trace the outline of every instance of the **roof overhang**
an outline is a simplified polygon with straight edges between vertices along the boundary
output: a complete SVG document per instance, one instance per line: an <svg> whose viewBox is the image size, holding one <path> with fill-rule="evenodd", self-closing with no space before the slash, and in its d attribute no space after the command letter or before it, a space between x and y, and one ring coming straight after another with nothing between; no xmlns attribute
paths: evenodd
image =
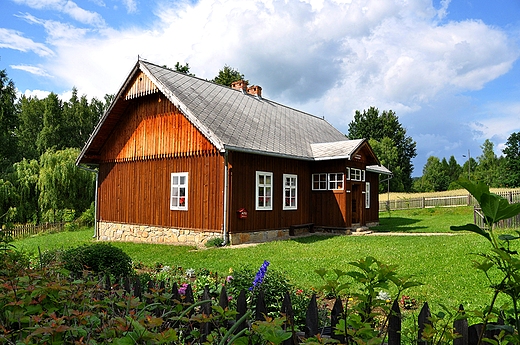
<svg viewBox="0 0 520 345"><path fill-rule="evenodd" d="M369 165L371 166L366 166L366 171L382 174L387 175L393 175L393 173L388 169L382 165Z"/></svg>

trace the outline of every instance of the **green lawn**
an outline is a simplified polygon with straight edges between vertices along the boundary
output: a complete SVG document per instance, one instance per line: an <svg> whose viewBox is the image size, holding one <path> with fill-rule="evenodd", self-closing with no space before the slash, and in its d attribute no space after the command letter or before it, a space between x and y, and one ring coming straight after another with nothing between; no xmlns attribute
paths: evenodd
<svg viewBox="0 0 520 345"><path fill-rule="evenodd" d="M412 275L426 285L411 289L407 294L421 301L428 301L433 307L440 303L454 307L461 303L467 308L477 308L490 300L490 293L483 275L472 268L472 261L477 257L473 254L490 249L488 243L481 237L468 233L457 233L452 236L445 235L435 236L400 236L395 234L376 236L316 236L284 241L278 241L240 248L229 247L200 250L191 247L126 243L113 243L130 255L133 260L152 267L155 263L186 268L206 268L227 276L229 269L247 266L257 269L265 259L271 262L269 268L285 272L287 276L295 285L306 288L318 287L320 283L319 276L313 271L320 268L350 270L349 262L371 255L386 263L398 264L400 274ZM461 208L394 211L389 215L385 213L381 213L381 224L377 229L381 232L449 232L449 225L461 225L472 221L472 213L470 208ZM73 246L92 241L93 229L74 232L53 234L25 239L14 243L17 247L35 252L39 245L42 251L48 248Z"/></svg>

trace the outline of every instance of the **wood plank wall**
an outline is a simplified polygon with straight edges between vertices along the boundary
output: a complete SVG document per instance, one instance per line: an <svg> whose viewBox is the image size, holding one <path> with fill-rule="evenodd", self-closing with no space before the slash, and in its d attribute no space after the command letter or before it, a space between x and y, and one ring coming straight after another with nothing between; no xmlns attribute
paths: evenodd
<svg viewBox="0 0 520 345"><path fill-rule="evenodd" d="M224 161L222 156L208 140L163 96L158 93L130 100L131 104L101 150L99 198L99 220L126 223L197 229L221 230L223 221L223 201ZM189 172L188 203L188 211L173 211L169 209L170 195L170 177L173 172Z"/></svg>
<svg viewBox="0 0 520 345"><path fill-rule="evenodd" d="M214 152L196 156L106 163L100 165L99 210L100 220L122 223L152 225L218 231L222 229L223 209L223 159L219 153ZM172 172L189 172L188 180L188 211L170 210L170 178Z"/></svg>
<svg viewBox="0 0 520 345"><path fill-rule="evenodd" d="M310 223L312 218L310 200L311 187L309 174L310 167L308 162L291 159L287 159L236 152L229 152L230 170L230 185L231 195L229 212L230 222L229 231L235 233L252 231L254 230L287 228L291 225ZM265 210L255 211L255 193L256 171L273 172L273 207L271 211ZM298 175L298 210L283 210L283 174L293 174ZM248 214L248 219L238 219L236 211L241 208L247 208Z"/></svg>
<svg viewBox="0 0 520 345"><path fill-rule="evenodd" d="M178 157L202 154L215 149L213 145L179 112L177 108L162 95L158 93L131 100L127 111L118 123L114 132L107 140L101 151L101 162L117 162L140 159L151 159L163 157Z"/></svg>

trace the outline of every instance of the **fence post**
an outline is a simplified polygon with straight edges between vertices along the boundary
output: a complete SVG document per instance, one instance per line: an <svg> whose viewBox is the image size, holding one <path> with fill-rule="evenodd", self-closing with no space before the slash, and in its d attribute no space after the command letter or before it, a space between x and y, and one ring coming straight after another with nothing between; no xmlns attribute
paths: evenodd
<svg viewBox="0 0 520 345"><path fill-rule="evenodd" d="M203 322L200 327L201 336L201 342L205 342L207 338L207 336L211 331L211 324L207 322ZM208 303L204 303L201 307L203 315L207 317L211 314L211 302L206 302ZM202 297L202 300L210 300L211 298L209 292L209 286L205 285Z"/></svg>
<svg viewBox="0 0 520 345"><path fill-rule="evenodd" d="M193 290L192 289L191 284L188 284L186 288L185 295L185 301L186 303L193 304L194 302Z"/></svg>
<svg viewBox="0 0 520 345"><path fill-rule="evenodd" d="M401 345L401 314L398 301L399 300L395 299L391 308L388 323L388 345Z"/></svg>
<svg viewBox="0 0 520 345"><path fill-rule="evenodd" d="M331 311L331 338L337 340L341 343L345 343L345 337L342 335L336 335L334 331L334 330L342 317L344 316L344 311L341 299L340 297L337 297L335 302Z"/></svg>
<svg viewBox="0 0 520 345"><path fill-rule="evenodd" d="M181 298L178 289L179 289L178 286L176 282L173 282L171 292L171 296L172 294L171 300L177 301L180 302L181 300Z"/></svg>
<svg viewBox="0 0 520 345"><path fill-rule="evenodd" d="M313 294L309 303L306 313L306 319L305 334L306 338L314 337L318 332L318 309L317 305L316 294Z"/></svg>
<svg viewBox="0 0 520 345"><path fill-rule="evenodd" d="M227 308L229 304L229 300L227 292L225 286L223 286L220 293L219 298L219 306L225 309Z"/></svg>
<svg viewBox="0 0 520 345"><path fill-rule="evenodd" d="M281 313L286 315L286 321L284 327L285 330L289 329L292 334L291 338L288 339L283 342L284 345L290 345L294 344L297 345L298 343L294 327L294 313L290 297L289 292L286 292L283 299L281 309Z"/></svg>
<svg viewBox="0 0 520 345"><path fill-rule="evenodd" d="M241 290L241 291L237 299L237 314L236 319L237 321L245 315L247 311L247 306L246 295L245 290ZM245 321L237 327L236 333L238 333L244 329L246 328L246 323Z"/></svg>
<svg viewBox="0 0 520 345"><path fill-rule="evenodd" d="M423 336L422 336L426 325L431 323L431 315L428 304L429 303L425 302L419 314L418 319L418 340L417 344L420 345L428 345L427 341L423 340Z"/></svg>
<svg viewBox="0 0 520 345"><path fill-rule="evenodd" d="M134 297L141 299L142 295L141 283L138 277L134 277L133 280L134 293Z"/></svg>
<svg viewBox="0 0 520 345"><path fill-rule="evenodd" d="M265 321L266 319L267 313L267 309L265 304L265 300L264 293L262 289L260 289L258 295L257 299L256 306L255 320L260 321Z"/></svg>
<svg viewBox="0 0 520 345"><path fill-rule="evenodd" d="M459 319L455 320L453 326L455 333L459 334L461 336L453 340L453 345L468 345L468 322L466 318L461 318L463 319ZM459 307L459 311L463 316L464 314L464 309L462 304L461 303Z"/></svg>

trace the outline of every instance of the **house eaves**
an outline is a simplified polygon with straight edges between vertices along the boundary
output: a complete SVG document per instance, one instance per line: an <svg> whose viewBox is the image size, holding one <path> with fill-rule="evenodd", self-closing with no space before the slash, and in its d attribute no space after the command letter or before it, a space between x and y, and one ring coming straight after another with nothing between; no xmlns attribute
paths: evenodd
<svg viewBox="0 0 520 345"><path fill-rule="evenodd" d="M364 139L359 139L355 140L350 140L331 142L310 144L313 155L313 159L317 161L336 159L346 159L350 160L353 154L362 146L365 141Z"/></svg>

